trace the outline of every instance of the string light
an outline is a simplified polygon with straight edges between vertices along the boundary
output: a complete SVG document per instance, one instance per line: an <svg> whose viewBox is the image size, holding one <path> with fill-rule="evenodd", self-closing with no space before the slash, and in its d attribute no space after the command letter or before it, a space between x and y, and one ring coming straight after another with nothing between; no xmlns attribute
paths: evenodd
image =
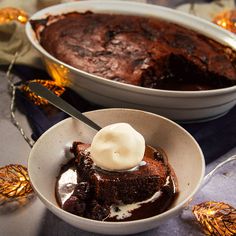
<svg viewBox="0 0 236 236"><path fill-rule="evenodd" d="M54 93L58 96L60 96L64 93L65 89L64 87L57 85L58 84L54 81L46 80L32 80L28 82L36 82L41 84ZM40 106L40 105L44 105L48 104L48 101L45 99L37 95L31 91L28 85L28 83L27 83L21 87L21 89L30 100L34 102L34 104Z"/></svg>
<svg viewBox="0 0 236 236"><path fill-rule="evenodd" d="M25 205L34 195L34 193L30 183L27 168L21 165L17 164L11 164L0 168L0 210L4 209L5 206L7 206L7 203L13 203L11 202L17 203L17 207ZM16 204L13 205L16 206Z"/></svg>
<svg viewBox="0 0 236 236"><path fill-rule="evenodd" d="M11 7L6 7L8 8L4 8L0 9L0 24L8 23L9 22L14 21L18 21L20 23L25 24L28 20L28 14L24 11L23 10Z"/></svg>
<svg viewBox="0 0 236 236"><path fill-rule="evenodd" d="M223 28L228 30L234 33L236 33L236 10L230 10L228 11L222 12L218 14L218 15L214 17L213 22L214 23L222 27Z"/></svg>
<svg viewBox="0 0 236 236"><path fill-rule="evenodd" d="M236 235L236 209L228 204L222 202L208 201L194 206L192 210L197 220L200 224L201 225L203 230L206 235L225 236L232 236Z"/></svg>

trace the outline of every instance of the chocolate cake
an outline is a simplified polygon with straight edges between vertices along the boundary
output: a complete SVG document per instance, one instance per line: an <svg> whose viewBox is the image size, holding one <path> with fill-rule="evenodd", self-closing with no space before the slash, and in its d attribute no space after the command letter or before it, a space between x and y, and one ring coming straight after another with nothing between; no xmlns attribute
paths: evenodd
<svg viewBox="0 0 236 236"><path fill-rule="evenodd" d="M79 142L74 142L73 146L71 150L75 157L70 164L62 168L62 173L64 173L70 168L75 168L77 175L77 183L70 197L62 203L60 196L62 187L58 184L57 187L57 197L62 208L74 214L97 220L117 221L116 217L112 216L111 211L119 211L119 206L127 204L141 203L153 197L157 193L161 193L159 197L153 200L148 203L144 204L143 209L135 210L132 215L127 218L119 220L132 220L152 216L160 213L167 209L173 201L177 193L176 180L174 173L169 165L166 157L163 151L147 146L142 163L132 170L119 172L110 171L106 171L96 167L90 157L90 153L86 150L89 146ZM149 208L152 208L151 212Z"/></svg>
<svg viewBox="0 0 236 236"><path fill-rule="evenodd" d="M236 85L235 53L232 49L217 42L199 33L176 24L155 18L138 16L109 14L102 14L89 12L81 13L73 12L57 16L50 16L42 20L33 20L31 23L42 46L52 55L58 59L74 67L93 74L109 79L129 84L152 88L175 90L199 90L216 89Z"/></svg>

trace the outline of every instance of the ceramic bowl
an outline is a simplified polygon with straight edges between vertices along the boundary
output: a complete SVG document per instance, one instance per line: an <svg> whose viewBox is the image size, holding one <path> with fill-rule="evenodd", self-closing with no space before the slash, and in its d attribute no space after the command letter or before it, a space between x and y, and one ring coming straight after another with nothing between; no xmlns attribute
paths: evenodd
<svg viewBox="0 0 236 236"><path fill-rule="evenodd" d="M148 230L156 227L168 219L179 213L183 207L187 204L199 188L203 179L205 168L204 158L200 147L191 135L181 127L172 121L168 119L158 115L144 111L127 109L115 109L108 109L93 111L84 114L102 127L112 123L123 122L129 123L139 132L143 135L147 143L154 147L158 146L164 149L175 172L178 180L179 188L179 194L176 200L170 209L161 214L146 219L124 222L111 222L97 221L77 216L69 213L61 209L58 205L55 196L55 186L57 176L62 165L70 160L66 154L73 141L81 141L87 143L91 143L95 131L83 123L75 119L69 118L57 124L44 133L38 140L33 147L28 160L28 170L30 179L33 187L38 196L48 209L63 220L74 226L84 230L104 234L132 234Z"/></svg>

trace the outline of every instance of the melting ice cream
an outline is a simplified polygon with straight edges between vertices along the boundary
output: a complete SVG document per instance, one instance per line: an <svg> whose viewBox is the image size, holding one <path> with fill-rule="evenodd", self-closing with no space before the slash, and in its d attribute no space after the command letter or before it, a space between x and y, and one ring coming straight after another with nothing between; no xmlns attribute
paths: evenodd
<svg viewBox="0 0 236 236"><path fill-rule="evenodd" d="M115 123L107 126L101 129L94 137L90 149L91 157L95 164L99 167L106 170L112 171L116 171L127 170L132 168L138 165L142 160L144 156L145 148L145 140L143 136L138 132L130 125L126 123Z"/></svg>

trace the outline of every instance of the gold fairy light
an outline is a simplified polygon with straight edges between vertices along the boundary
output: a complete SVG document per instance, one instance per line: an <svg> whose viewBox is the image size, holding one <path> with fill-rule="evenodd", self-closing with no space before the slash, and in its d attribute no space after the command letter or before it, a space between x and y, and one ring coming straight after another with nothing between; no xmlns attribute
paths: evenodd
<svg viewBox="0 0 236 236"><path fill-rule="evenodd" d="M0 168L0 206L7 202L11 201L22 198L20 199L26 198L29 194L33 193L33 190L30 183L28 174L27 169L27 168L21 165L17 164L11 164Z"/></svg>
<svg viewBox="0 0 236 236"><path fill-rule="evenodd" d="M232 236L236 235L236 209L233 207L227 204L222 202L208 201L194 206L192 210L197 220L200 224L201 225L203 230L206 235L225 236Z"/></svg>
<svg viewBox="0 0 236 236"><path fill-rule="evenodd" d="M48 72L53 79L56 83L56 84L64 87L69 85L69 83L70 83L68 78L70 70L64 66L60 64L57 64L53 62L52 61L45 58L45 65L47 69Z"/></svg>
<svg viewBox="0 0 236 236"><path fill-rule="evenodd" d="M36 82L41 84L58 96L60 96L64 93L65 89L65 88L59 85L54 81L46 80L36 80L38 79L30 81L31 82ZM35 105L44 105L48 104L48 101L45 99L37 95L31 91L27 83L21 87L21 89L30 100L34 102Z"/></svg>
<svg viewBox="0 0 236 236"><path fill-rule="evenodd" d="M6 7L8 8L4 8L0 9L0 24L8 23L9 22L13 21L17 21L23 24L25 24L28 20L28 14L24 11L23 10L11 7Z"/></svg>
<svg viewBox="0 0 236 236"><path fill-rule="evenodd" d="M236 10L228 10L230 11L225 11L220 13L216 16L214 17L213 22L214 23L222 27L223 28L228 30L234 33L236 33Z"/></svg>

